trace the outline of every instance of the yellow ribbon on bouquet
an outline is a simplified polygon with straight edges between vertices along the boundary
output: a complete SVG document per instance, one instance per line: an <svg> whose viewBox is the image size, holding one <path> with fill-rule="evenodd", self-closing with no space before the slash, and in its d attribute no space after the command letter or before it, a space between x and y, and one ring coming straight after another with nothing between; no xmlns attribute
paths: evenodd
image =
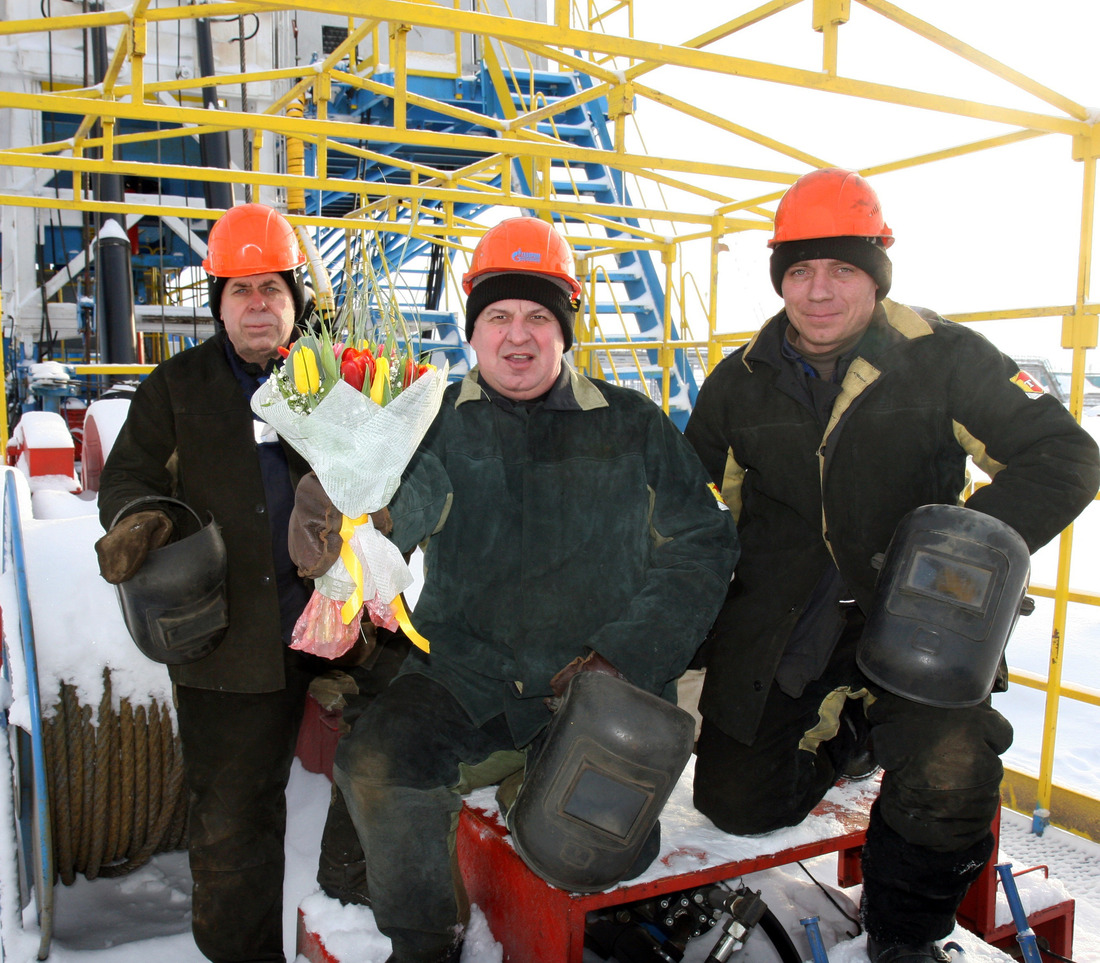
<svg viewBox="0 0 1100 963"><path fill-rule="evenodd" d="M340 534L342 541L340 556L353 582L353 592L341 607L341 616L344 624L349 624L363 605L363 568L350 543L356 527L369 521L369 514L364 514L354 519L342 515ZM411 642L426 653L430 651L430 645L427 639L418 633L413 626L401 594L398 594L391 603L391 609L401 629Z"/></svg>
<svg viewBox="0 0 1100 963"><path fill-rule="evenodd" d="M340 557L344 563L353 582L353 592L341 607L341 615L345 626L350 623L363 605L363 568L350 543L356 527L369 521L369 514L365 514L353 519L343 514L340 532L342 542Z"/></svg>

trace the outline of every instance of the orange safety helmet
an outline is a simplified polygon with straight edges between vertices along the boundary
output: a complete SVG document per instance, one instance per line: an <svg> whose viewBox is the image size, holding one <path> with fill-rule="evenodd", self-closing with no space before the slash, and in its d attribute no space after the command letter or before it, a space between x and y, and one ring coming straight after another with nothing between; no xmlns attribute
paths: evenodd
<svg viewBox="0 0 1100 963"><path fill-rule="evenodd" d="M893 233L884 221L878 197L868 181L854 171L836 168L824 168L803 175L790 187L779 202L774 221L774 233L767 245L772 248L779 244L810 239L852 236L878 240L885 250L894 243Z"/></svg>
<svg viewBox="0 0 1100 963"><path fill-rule="evenodd" d="M534 217L524 216L506 219L488 230L477 244L472 256L470 269L463 277L463 290L469 296L473 290L475 279L487 274L510 273L526 273L544 275L555 278L566 283L574 300L580 297L582 288L575 276L574 259L568 243L549 223Z"/></svg>
<svg viewBox="0 0 1100 963"><path fill-rule="evenodd" d="M215 277L229 278L292 271L304 263L306 259L300 248L293 228L283 215L263 204L249 203L230 208L211 228L208 237L208 254L202 263L204 270Z"/></svg>

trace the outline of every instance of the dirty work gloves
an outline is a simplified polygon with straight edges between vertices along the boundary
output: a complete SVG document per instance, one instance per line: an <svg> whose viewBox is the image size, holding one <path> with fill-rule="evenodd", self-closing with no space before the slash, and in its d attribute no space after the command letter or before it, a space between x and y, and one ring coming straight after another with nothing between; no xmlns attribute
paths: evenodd
<svg viewBox="0 0 1100 963"><path fill-rule="evenodd" d="M173 531L173 523L167 514L158 510L147 510L128 515L113 526L110 531L95 543L101 576L109 583L118 584L131 579L143 565L149 552L159 548L167 543Z"/></svg>
<svg viewBox="0 0 1100 963"><path fill-rule="evenodd" d="M288 546L290 555L298 567L298 575L304 578L316 578L325 573L336 562L341 550L340 531L343 515L330 501L314 471L302 477L297 487L294 506L289 523ZM384 536L393 531L388 511L385 507L371 515L372 523Z"/></svg>

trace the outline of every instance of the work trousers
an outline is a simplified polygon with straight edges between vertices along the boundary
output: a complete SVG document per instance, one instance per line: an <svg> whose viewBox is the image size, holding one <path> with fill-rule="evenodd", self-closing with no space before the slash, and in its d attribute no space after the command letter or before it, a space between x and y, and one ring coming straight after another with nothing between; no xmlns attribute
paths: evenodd
<svg viewBox="0 0 1100 963"><path fill-rule="evenodd" d="M525 754L515 748L503 714L478 727L443 686L419 674L400 675L351 722L351 732L340 738L333 773L346 803L364 852L370 901L379 930L391 940L394 961L416 963L443 958L450 947L460 940L469 916L469 903L458 869L455 849L457 825L462 795L482 786L494 784L523 768Z"/></svg>
<svg viewBox="0 0 1100 963"><path fill-rule="evenodd" d="M973 707L945 708L928 706L891 694L869 682L857 668L854 655L863 619L858 619L845 631L822 677L795 699L773 685L758 732L751 745L741 744L704 718L698 745L694 789L695 805L721 829L739 835L756 835L800 823L833 785L855 745L842 713L863 713L876 759L884 770L880 795L874 804L863 854L863 925L880 945L931 941L945 936L954 928L954 914L971 882L979 875L992 850L991 823L999 805L999 787L1003 772L999 756L1011 745L1012 726L986 702Z"/></svg>
<svg viewBox="0 0 1100 963"><path fill-rule="evenodd" d="M189 857L192 876L192 929L197 948L214 963L280 963L284 962L282 919L286 809L285 794L309 682L325 663L286 649L286 688L270 693L236 693L177 686L175 693L186 785L189 795Z"/></svg>

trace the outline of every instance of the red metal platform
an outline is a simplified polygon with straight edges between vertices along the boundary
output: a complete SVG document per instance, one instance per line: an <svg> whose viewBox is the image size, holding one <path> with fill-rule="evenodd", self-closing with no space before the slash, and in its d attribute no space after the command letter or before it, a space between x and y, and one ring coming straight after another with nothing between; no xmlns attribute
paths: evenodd
<svg viewBox="0 0 1100 963"><path fill-rule="evenodd" d="M996 854L972 885L957 914L958 922L990 944L1012 954L1017 945L1017 932L1011 918L1006 899L1000 900L1002 913L998 914L998 895L999 877L994 867ZM1035 934L1040 951L1046 963L1056 963L1072 957L1075 910L1075 901L1070 899L1033 910L1028 917L1029 926ZM1013 875L1018 876L1037 871L1045 872L1047 867L1035 867L1016 871ZM993 824L994 835L999 839L1001 813L999 809ZM1004 921L998 922L999 914Z"/></svg>
<svg viewBox="0 0 1100 963"><path fill-rule="evenodd" d="M588 912L688 889L835 852L839 885L850 886L861 882L860 856L872 803L878 791L878 779L837 785L801 825L760 837L737 837L721 832L691 805L692 766L690 762L662 815L662 846L658 860L639 878L597 895L570 893L550 886L530 871L514 851L495 804L493 789L483 789L468 796L459 820L457 843L459 863L471 901L483 911L495 939L502 945L504 963L582 963L585 919ZM991 861L969 892L958 914L960 924L988 943L1007 951L1015 949L1016 931L1010 920L998 922L998 877ZM1032 911L1028 918L1049 963L1072 956L1074 901L1068 900ZM331 773L331 756L337 739L335 714L327 714L315 704L307 707L307 735L299 744L299 753L310 770ZM309 926L308 914L299 909L298 953L311 963L342 963L325 945L324 936ZM999 838L1000 813L992 826Z"/></svg>
<svg viewBox="0 0 1100 963"><path fill-rule="evenodd" d="M607 891L594 894L569 893L551 886L532 873L514 851L491 798L477 793L462 811L458 833L458 859L470 898L485 914L493 935L504 947L504 960L513 963L582 963L585 917L590 911L687 889L833 852L840 854L838 873L841 886L859 882L859 852L864 840L870 806L877 791L877 781L836 787L801 825L760 838L733 837L721 832L690 805L690 772L682 779L662 816L662 845L660 858L641 877Z"/></svg>
<svg viewBox="0 0 1100 963"><path fill-rule="evenodd" d="M690 763L661 817L663 842L658 860L639 878L596 895L569 893L549 885L531 872L517 855L501 822L491 789L480 790L468 797L460 817L457 842L459 864L472 902L481 907L495 939L503 945L505 963L582 963L585 916L590 911L711 883L829 853L838 853L838 881L845 886L860 882L859 855L864 840L870 806L878 790L877 780L837 786L801 825L761 837L737 837L721 832L691 805L692 768ZM298 953L313 963L339 963L325 946L323 935L312 931L300 910Z"/></svg>

